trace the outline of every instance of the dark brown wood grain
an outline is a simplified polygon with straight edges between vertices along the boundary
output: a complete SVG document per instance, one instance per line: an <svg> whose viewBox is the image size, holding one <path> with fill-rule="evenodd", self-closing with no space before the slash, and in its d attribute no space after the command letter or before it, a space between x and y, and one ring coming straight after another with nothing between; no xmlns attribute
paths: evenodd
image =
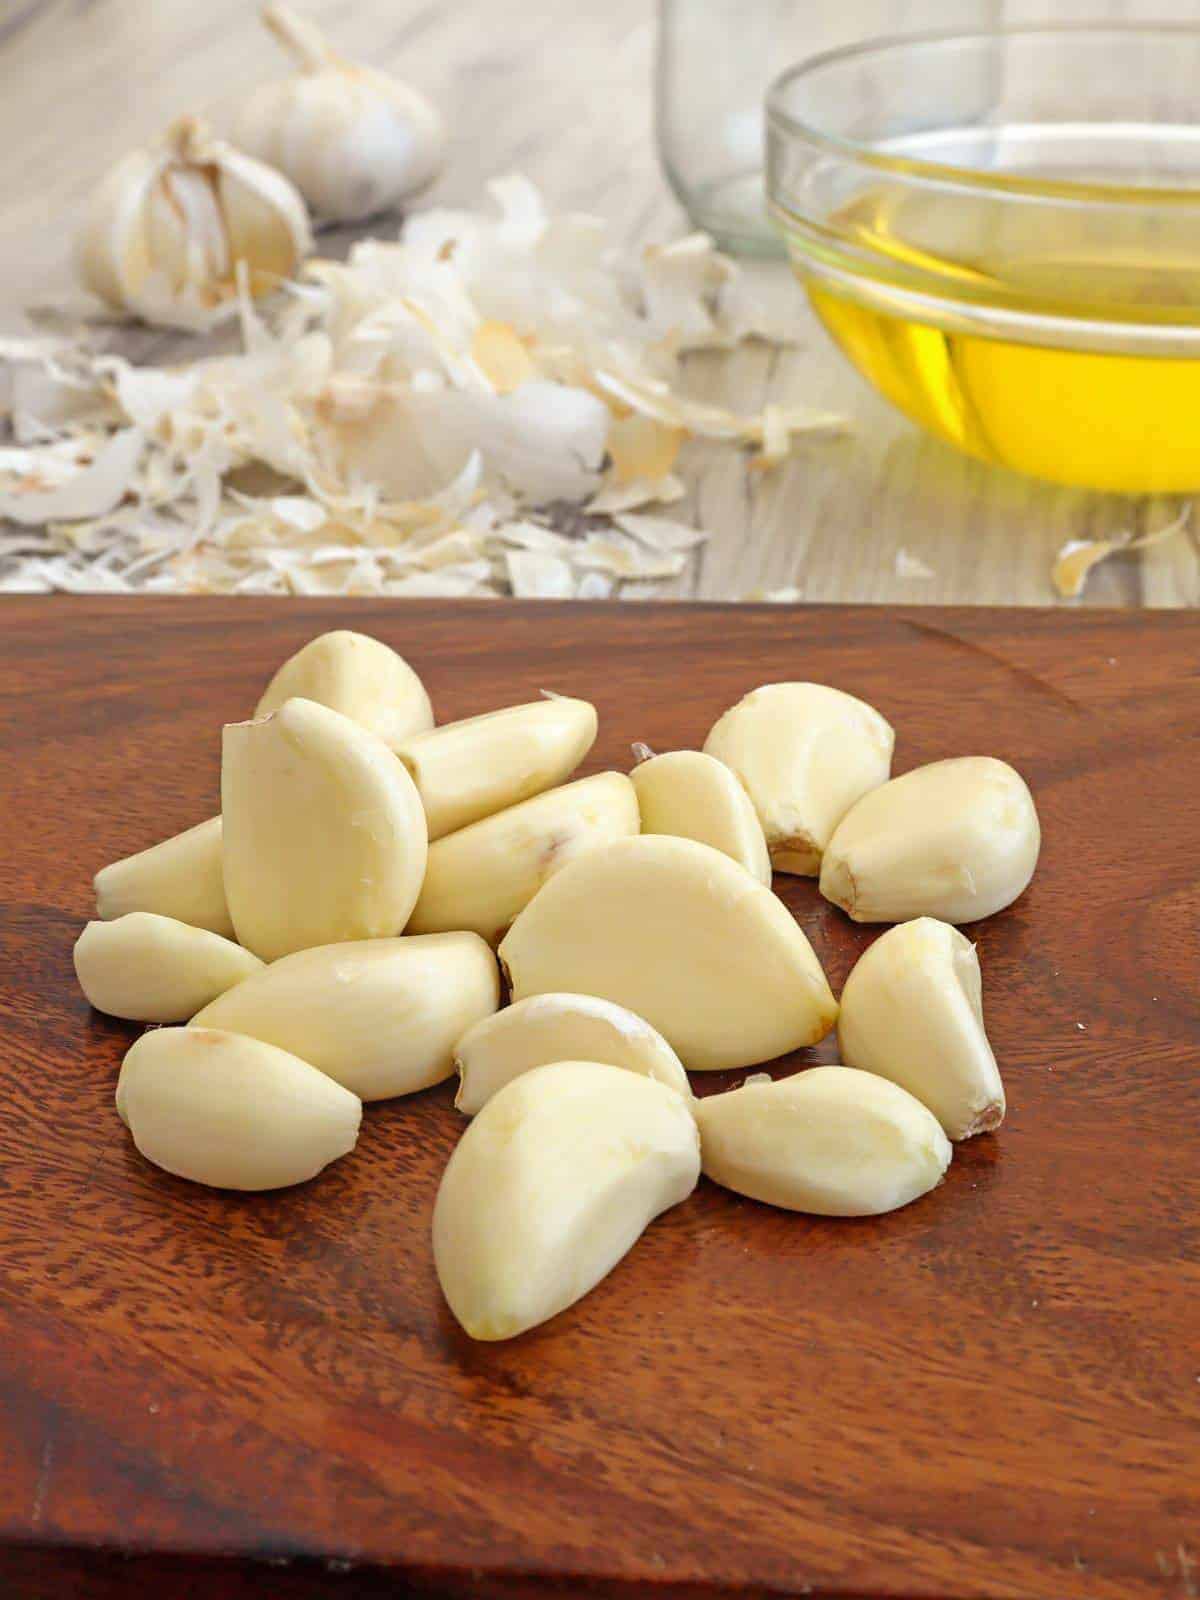
<svg viewBox="0 0 1200 1600"><path fill-rule="evenodd" d="M1200 1589L1200 627L1190 616L685 607L7 599L0 613L0 1594L19 1596L175 1596L445 1594L785 1594L1188 1600ZM72 981L71 952L97 866L208 816L216 807L220 723L248 714L274 665L316 631L351 624L393 643L422 671L442 720L556 689L596 700L602 733L588 768L628 764L629 741L695 746L724 706L758 681L816 677L872 699L898 727L897 770L952 753L993 753L1015 762L1035 789L1046 841L1034 886L1011 910L977 927L988 1021L1010 1094L1003 1130L959 1147L945 1185L911 1208L881 1220L836 1222L778 1213L708 1185L657 1224L595 1293L550 1324L508 1345L473 1345L445 1311L431 1265L427 1232L437 1176L461 1128L449 1087L369 1109L358 1151L308 1186L270 1196L230 1197L170 1178L137 1158L111 1104L120 1055L134 1030L90 1012ZM798 879L776 880L839 985L869 939Z"/></svg>

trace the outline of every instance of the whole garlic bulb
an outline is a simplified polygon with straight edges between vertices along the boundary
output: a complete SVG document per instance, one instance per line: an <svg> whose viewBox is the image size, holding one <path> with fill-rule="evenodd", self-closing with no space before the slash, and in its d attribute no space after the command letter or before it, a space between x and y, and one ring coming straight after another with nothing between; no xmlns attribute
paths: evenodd
<svg viewBox="0 0 1200 1600"><path fill-rule="evenodd" d="M187 116L174 123L155 147L131 152L110 171L93 196L77 246L77 268L84 284L109 304L152 323L195 328L209 325L230 308L236 294L239 267L244 262L251 294L264 294L292 275L311 245L311 229L303 198L285 177L211 136L202 121Z"/></svg>
<svg viewBox="0 0 1200 1600"><path fill-rule="evenodd" d="M383 73L345 61L331 49L317 28L282 5L271 3L263 7L263 21L298 63L300 70L288 79L265 85L252 94L235 121L234 138L239 148L283 172L300 190L315 216L331 222L355 222L388 208L426 188L440 169L445 139L443 123L432 105L417 91Z"/></svg>

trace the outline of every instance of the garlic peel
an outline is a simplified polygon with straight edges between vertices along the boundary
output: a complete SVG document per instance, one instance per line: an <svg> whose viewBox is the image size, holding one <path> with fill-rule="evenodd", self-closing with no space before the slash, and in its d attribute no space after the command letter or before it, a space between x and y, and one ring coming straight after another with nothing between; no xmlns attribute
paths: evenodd
<svg viewBox="0 0 1200 1600"><path fill-rule="evenodd" d="M192 328L207 327L234 308L240 271L244 270L250 294L266 293L292 274L311 247L311 231L303 198L281 173L213 138L197 118L180 118L152 149L131 152L114 167L94 192L77 245L77 268L83 284L111 306L151 323Z"/></svg>
<svg viewBox="0 0 1200 1600"><path fill-rule="evenodd" d="M267 4L262 13L264 22L300 69L288 79L264 85L250 95L235 118L234 142L241 150L285 174L303 196L315 216L330 222L358 222L416 195L436 177L442 163L445 140L443 121L428 100L415 89L375 69L350 63L334 52L316 27L281 4Z"/></svg>
<svg viewBox="0 0 1200 1600"><path fill-rule="evenodd" d="M81 506L79 538L8 554L3 567L23 587L185 588L226 592L466 596L504 588L511 545L558 556L538 581L542 588L596 599L626 578L678 568L697 534L658 516L625 521L626 539L568 539L526 519L551 500L601 498L610 514L683 494L674 475L619 486L606 464L613 422L631 409L651 419L666 407L687 437L747 438L756 420L685 400L681 360L647 320L637 272L600 219L548 212L532 184L511 177L488 186L499 211L413 210L398 241L361 240L345 262L314 263L295 293L280 294L264 318L240 295L243 352L163 369L77 348L73 353L72 414L83 401L107 430L146 429L144 451L112 475L115 516L98 519L102 506ZM748 293L727 276L715 339L723 344L760 326ZM508 394L520 360L511 337L499 368L483 340L491 374L475 358L476 335L490 323L514 331L534 371ZM27 452L39 476L2 499L20 500L79 443L52 412L53 440ZM250 495L237 473L258 462L297 482L295 493ZM39 388L55 378L20 355ZM0 350L0 389L6 385L9 347ZM615 378L626 393L620 400L603 382Z"/></svg>

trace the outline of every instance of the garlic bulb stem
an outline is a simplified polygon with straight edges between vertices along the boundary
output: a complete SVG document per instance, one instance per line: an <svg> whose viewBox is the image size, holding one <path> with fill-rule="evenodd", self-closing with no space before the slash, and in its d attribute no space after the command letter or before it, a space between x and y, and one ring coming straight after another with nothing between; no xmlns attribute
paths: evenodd
<svg viewBox="0 0 1200 1600"><path fill-rule="evenodd" d="M317 26L287 6L271 1L262 8L262 19L264 24L284 49L292 55L303 71L318 72L330 67L344 69L348 65L332 48Z"/></svg>
<svg viewBox="0 0 1200 1600"><path fill-rule="evenodd" d="M167 129L163 140L166 150L178 162L192 165L202 165L211 158L211 140L205 125L197 116L188 114L177 118Z"/></svg>

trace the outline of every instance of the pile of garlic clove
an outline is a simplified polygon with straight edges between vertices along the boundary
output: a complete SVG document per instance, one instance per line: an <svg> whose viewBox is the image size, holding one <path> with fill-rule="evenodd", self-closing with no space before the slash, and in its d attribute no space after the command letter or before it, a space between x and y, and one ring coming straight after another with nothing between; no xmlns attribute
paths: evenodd
<svg viewBox="0 0 1200 1600"><path fill-rule="evenodd" d="M277 671L251 720L224 729L220 815L96 874L97 914L75 945L76 974L90 1003L114 1015L155 1025L124 1056L116 1106L141 1154L169 1172L211 1186L258 1191L303 1182L355 1148L364 1102L412 1093L458 1075L457 1109L472 1118L444 1173L433 1214L433 1258L450 1309L474 1339L504 1340L547 1320L584 1295L626 1254L652 1220L690 1195L700 1176L759 1202L820 1216L876 1216L913 1202L942 1181L956 1141L996 1129L1005 1115L1005 1089L985 1030L978 954L954 924L994 914L1025 891L1037 862L1041 832L1029 788L1009 765L985 756L946 760L891 778L894 731L872 706L827 686L791 682L757 688L718 720L702 751L653 752L637 744L635 770L571 779L598 734L593 705L556 694L437 727L419 675L382 642L343 630L316 637ZM770 886L774 869L818 876L822 893L856 920L895 922L858 960L837 1002L807 936ZM836 1027L842 1065L816 1067L697 1099L687 1073L745 1069L817 1043Z"/></svg>

